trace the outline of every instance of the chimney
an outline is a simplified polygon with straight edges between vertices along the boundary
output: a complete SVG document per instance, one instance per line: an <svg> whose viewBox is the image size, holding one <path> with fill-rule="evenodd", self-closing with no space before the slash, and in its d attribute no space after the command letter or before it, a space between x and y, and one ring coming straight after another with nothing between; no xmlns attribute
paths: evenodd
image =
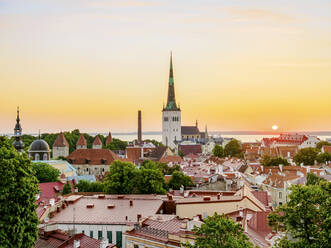
<svg viewBox="0 0 331 248"><path fill-rule="evenodd" d="M140 215L142 214L137 214L137 221L139 222L142 216Z"/></svg>
<svg viewBox="0 0 331 248"><path fill-rule="evenodd" d="M133 206L133 200L130 200L130 206Z"/></svg>
<svg viewBox="0 0 331 248"><path fill-rule="evenodd" d="M80 240L74 240L73 248L79 248L80 246Z"/></svg>
<svg viewBox="0 0 331 248"><path fill-rule="evenodd" d="M141 144L142 142L142 130L141 115L141 110L138 110L138 144Z"/></svg>

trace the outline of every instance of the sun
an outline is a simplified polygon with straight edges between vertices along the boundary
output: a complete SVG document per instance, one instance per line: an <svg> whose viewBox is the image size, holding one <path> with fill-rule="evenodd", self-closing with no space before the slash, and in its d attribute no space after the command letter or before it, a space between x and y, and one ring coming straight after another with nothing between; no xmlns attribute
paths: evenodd
<svg viewBox="0 0 331 248"><path fill-rule="evenodd" d="M272 129L276 131L277 129L278 131L278 126L277 125L273 125L272 128Z"/></svg>

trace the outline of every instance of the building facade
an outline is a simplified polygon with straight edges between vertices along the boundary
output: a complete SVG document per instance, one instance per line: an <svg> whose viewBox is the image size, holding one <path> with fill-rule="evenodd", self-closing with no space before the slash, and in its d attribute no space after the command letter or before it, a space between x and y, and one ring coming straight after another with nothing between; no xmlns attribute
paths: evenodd
<svg viewBox="0 0 331 248"><path fill-rule="evenodd" d="M181 141L181 111L176 102L175 96L174 79L173 73L172 54L170 60L170 68L168 88L168 94L167 103L164 107L162 111L162 143L167 146L171 148L175 148L177 141Z"/></svg>

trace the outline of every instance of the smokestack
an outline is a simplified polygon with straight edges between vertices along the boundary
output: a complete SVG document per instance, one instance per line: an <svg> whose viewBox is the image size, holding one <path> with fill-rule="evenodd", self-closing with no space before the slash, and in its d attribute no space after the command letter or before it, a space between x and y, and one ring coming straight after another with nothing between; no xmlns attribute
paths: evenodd
<svg viewBox="0 0 331 248"><path fill-rule="evenodd" d="M141 144L142 142L142 131L141 116L141 110L138 110L138 144Z"/></svg>

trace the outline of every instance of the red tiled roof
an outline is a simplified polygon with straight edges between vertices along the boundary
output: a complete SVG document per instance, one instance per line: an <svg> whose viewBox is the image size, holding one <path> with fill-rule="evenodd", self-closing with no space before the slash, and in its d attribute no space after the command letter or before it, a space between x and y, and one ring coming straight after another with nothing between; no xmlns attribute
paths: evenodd
<svg viewBox="0 0 331 248"><path fill-rule="evenodd" d="M95 165L106 164L110 164L115 160L122 160L115 153L108 149L78 149L74 151L66 158L71 161L72 164L84 164Z"/></svg>
<svg viewBox="0 0 331 248"><path fill-rule="evenodd" d="M262 203L267 207L269 206L269 201L268 192L266 191L251 191L254 196Z"/></svg>
<svg viewBox="0 0 331 248"><path fill-rule="evenodd" d="M61 131L60 133L57 137L54 143L53 142L53 147L69 147L69 144L64 135Z"/></svg>
<svg viewBox="0 0 331 248"><path fill-rule="evenodd" d="M166 231L170 233L176 233L180 232L182 222L183 223L184 223L182 219L181 221L178 217L174 218L169 220L163 221L151 219L147 219L143 222L143 226L145 226L145 225L156 229Z"/></svg>
<svg viewBox="0 0 331 248"><path fill-rule="evenodd" d="M139 159L140 157L141 159L141 152L142 154L141 150L144 148L138 147L132 147L128 146L125 151L126 153L126 157L131 161L135 161Z"/></svg>
<svg viewBox="0 0 331 248"><path fill-rule="evenodd" d="M94 140L93 143L93 145L102 145L102 142L99 136L97 135Z"/></svg>
<svg viewBox="0 0 331 248"><path fill-rule="evenodd" d="M112 144L112 136L110 131L106 140L106 145L110 144L111 142Z"/></svg>
<svg viewBox="0 0 331 248"><path fill-rule="evenodd" d="M83 134L81 134L76 144L78 146L87 146L87 142Z"/></svg>
<svg viewBox="0 0 331 248"><path fill-rule="evenodd" d="M179 145L178 149L182 151L184 155L185 156L191 153L193 154L197 154L202 153L202 149L200 144L196 144L192 145Z"/></svg>
<svg viewBox="0 0 331 248"><path fill-rule="evenodd" d="M162 157L159 161L159 162L164 163L171 163L169 162L175 163L179 163L183 162L183 160L180 156L172 155L170 156Z"/></svg>
<svg viewBox="0 0 331 248"><path fill-rule="evenodd" d="M87 236L83 234L77 234L75 235L67 240L65 240L67 241L58 247L59 248L72 248L73 246L74 240L79 240L80 242L80 248L100 248L101 240L94 239Z"/></svg>
<svg viewBox="0 0 331 248"><path fill-rule="evenodd" d="M124 197L116 195L105 195L105 198L101 199L96 196L84 196L79 199L75 203L71 204L60 212L56 213L54 217L50 219L50 223L72 223L73 221L72 217L75 208L80 210L75 212L75 223L96 224L132 224L137 223L137 215L140 214L142 219L157 213L162 206L163 202L160 196L148 195L125 195ZM87 204L93 204L93 208L87 208ZM130 201L132 201L132 206L130 205ZM111 209L107 207L111 205ZM66 198L68 202L70 199Z"/></svg>
<svg viewBox="0 0 331 248"><path fill-rule="evenodd" d="M56 199L56 198L59 193L59 191L62 191L63 187L65 184L66 183L58 182L48 182L46 183L40 183L39 186L40 193L40 197L37 202L38 203L42 201L43 201L47 204L48 204L50 199Z"/></svg>
<svg viewBox="0 0 331 248"><path fill-rule="evenodd" d="M323 152L327 152L331 153L331 146L324 146L321 148L325 151Z"/></svg>

